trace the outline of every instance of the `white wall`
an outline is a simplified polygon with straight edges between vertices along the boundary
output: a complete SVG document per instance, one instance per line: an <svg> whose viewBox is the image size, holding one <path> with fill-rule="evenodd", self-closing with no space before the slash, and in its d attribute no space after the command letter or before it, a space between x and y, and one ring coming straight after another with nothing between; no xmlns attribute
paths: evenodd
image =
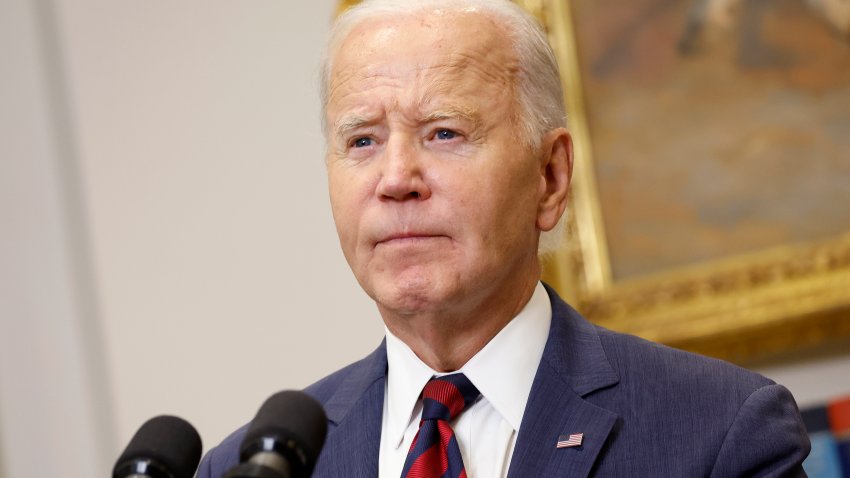
<svg viewBox="0 0 850 478"><path fill-rule="evenodd" d="M0 396L4 468L9 476L104 476L121 449L143 420L164 412L186 417L200 429L207 449L250 418L263 400L276 390L303 386L372 350L383 333L373 305L359 290L339 251L327 200L315 79L322 40L332 17L334 1L293 2L209 0L163 2L60 0L39 2L58 23L40 27L36 5L23 0L2 4L3 69L19 75L3 77L2 225L16 234L2 233L2 355L3 390L18 389ZM26 436L47 433L49 446L71 441L88 462L59 474L47 463L35 474L25 466L36 461L38 453L23 456L17 439L45 409L58 417ZM63 141L45 125L61 115L52 111L47 83L56 81L64 90L73 141ZM85 213L76 218L64 202L63 186L78 188ZM88 295L69 264L82 259L91 270ZM55 38L56 56L35 54L45 29ZM86 362L89 341L76 335L97 336L102 358ZM86 248L73 248L69 231L82 224ZM101 430L82 424L87 408L108 425ZM86 296L95 298L92 310L80 314L74 301ZM76 158L79 178L62 168ZM100 391L84 375L98 374L99 365ZM45 277L60 283L49 288L36 281ZM22 388L21 377L30 377L36 384ZM64 76L50 69L64 61ZM81 316L95 323L88 331ZM29 293L30 303L16 299Z"/></svg>
<svg viewBox="0 0 850 478"><path fill-rule="evenodd" d="M72 95L75 101L86 196L91 215L91 237L118 442L123 444L144 419L161 412L180 414L198 426L208 446L218 442L230 431L250 419L264 398L279 389L301 387L373 349L383 332L372 304L359 290L338 249L326 193L316 82L321 46L333 14L334 2L198 0L179 2L151 2L100 0L60 0Z"/></svg>
<svg viewBox="0 0 850 478"><path fill-rule="evenodd" d="M108 403L102 351L90 265L84 206L76 180L78 175L73 126L69 113L52 7L48 1L8 0L0 3L0 70L3 74L0 89L0 442L3 446L0 476L102 476L101 465L110 459L109 443L114 440L111 424L114 418Z"/></svg>
<svg viewBox="0 0 850 478"><path fill-rule="evenodd" d="M372 350L383 333L373 304L361 293L339 251L327 200L315 82L321 45L335 1L188 0L180 2L120 0L5 0L0 3L0 51L2 55L0 186L0 430L1 476L106 476L117 454L143 420L160 413L178 414L198 426L208 448L251 417L261 402L276 390L303 386ZM810 403L850 390L850 353L839 357L764 369ZM43 433L54 438L47 453L26 448ZM74 470L54 473L70 453L74 458Z"/></svg>

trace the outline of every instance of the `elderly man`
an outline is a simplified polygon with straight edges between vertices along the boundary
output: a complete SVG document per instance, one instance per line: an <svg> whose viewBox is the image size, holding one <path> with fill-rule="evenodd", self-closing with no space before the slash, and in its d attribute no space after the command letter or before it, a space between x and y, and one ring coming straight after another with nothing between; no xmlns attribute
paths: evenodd
<svg viewBox="0 0 850 478"><path fill-rule="evenodd" d="M328 175L333 212L343 253L362 288L375 301L386 328L386 339L374 353L305 389L326 407L330 433L313 475L324 477L450 477L655 476L797 476L809 445L793 399L787 390L760 376L732 366L605 330L588 323L541 282L538 249L542 234L555 228L565 209L572 166L572 146L565 122L559 76L553 56L536 21L509 2L500 0L367 0L338 20L329 41L323 88ZM205 456L198 476L218 477L237 462L243 428Z"/></svg>

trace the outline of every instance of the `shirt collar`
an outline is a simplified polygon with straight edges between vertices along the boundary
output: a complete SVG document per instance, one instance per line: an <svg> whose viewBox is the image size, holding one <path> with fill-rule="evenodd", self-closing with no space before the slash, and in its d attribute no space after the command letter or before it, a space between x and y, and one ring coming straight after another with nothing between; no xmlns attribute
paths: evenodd
<svg viewBox="0 0 850 478"><path fill-rule="evenodd" d="M551 319L551 303L544 287L538 282L532 297L518 315L460 369L515 431L519 428L531 388L548 336ZM441 375L422 362L408 346L386 329L386 343L388 364L387 405L387 419L385 433L394 447L401 444L406 430L413 417L421 390L432 376Z"/></svg>

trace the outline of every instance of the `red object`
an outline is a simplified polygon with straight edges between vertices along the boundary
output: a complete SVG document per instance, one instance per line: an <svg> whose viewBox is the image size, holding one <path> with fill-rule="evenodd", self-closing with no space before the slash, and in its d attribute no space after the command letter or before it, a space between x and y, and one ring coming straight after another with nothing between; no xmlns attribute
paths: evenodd
<svg viewBox="0 0 850 478"><path fill-rule="evenodd" d="M850 435L850 395L830 402L827 407L831 432L837 437L842 437Z"/></svg>
<svg viewBox="0 0 850 478"><path fill-rule="evenodd" d="M456 438L449 423L461 412L475 401L480 394L471 382L461 372L432 379L426 384L422 393L423 412L419 430L415 436L402 471L402 478L466 478L465 468Z"/></svg>

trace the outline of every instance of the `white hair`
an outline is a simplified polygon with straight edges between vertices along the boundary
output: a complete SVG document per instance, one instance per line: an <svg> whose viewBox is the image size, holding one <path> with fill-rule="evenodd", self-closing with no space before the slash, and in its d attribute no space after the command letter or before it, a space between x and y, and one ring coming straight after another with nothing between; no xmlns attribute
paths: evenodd
<svg viewBox="0 0 850 478"><path fill-rule="evenodd" d="M322 109L323 134L328 135L326 112L335 56L350 33L358 26L367 20L390 16L413 15L427 11L477 11L489 16L503 26L510 39L519 64L519 69L516 79L517 94L516 101L524 139L533 151L538 151L545 134L554 129L566 126L565 106L558 65L545 33L537 20L517 5L508 0L366 0L345 11L337 20L330 31L322 65L320 90ZM540 235L538 254L551 253L557 248L564 234L567 214L564 213L555 228Z"/></svg>

